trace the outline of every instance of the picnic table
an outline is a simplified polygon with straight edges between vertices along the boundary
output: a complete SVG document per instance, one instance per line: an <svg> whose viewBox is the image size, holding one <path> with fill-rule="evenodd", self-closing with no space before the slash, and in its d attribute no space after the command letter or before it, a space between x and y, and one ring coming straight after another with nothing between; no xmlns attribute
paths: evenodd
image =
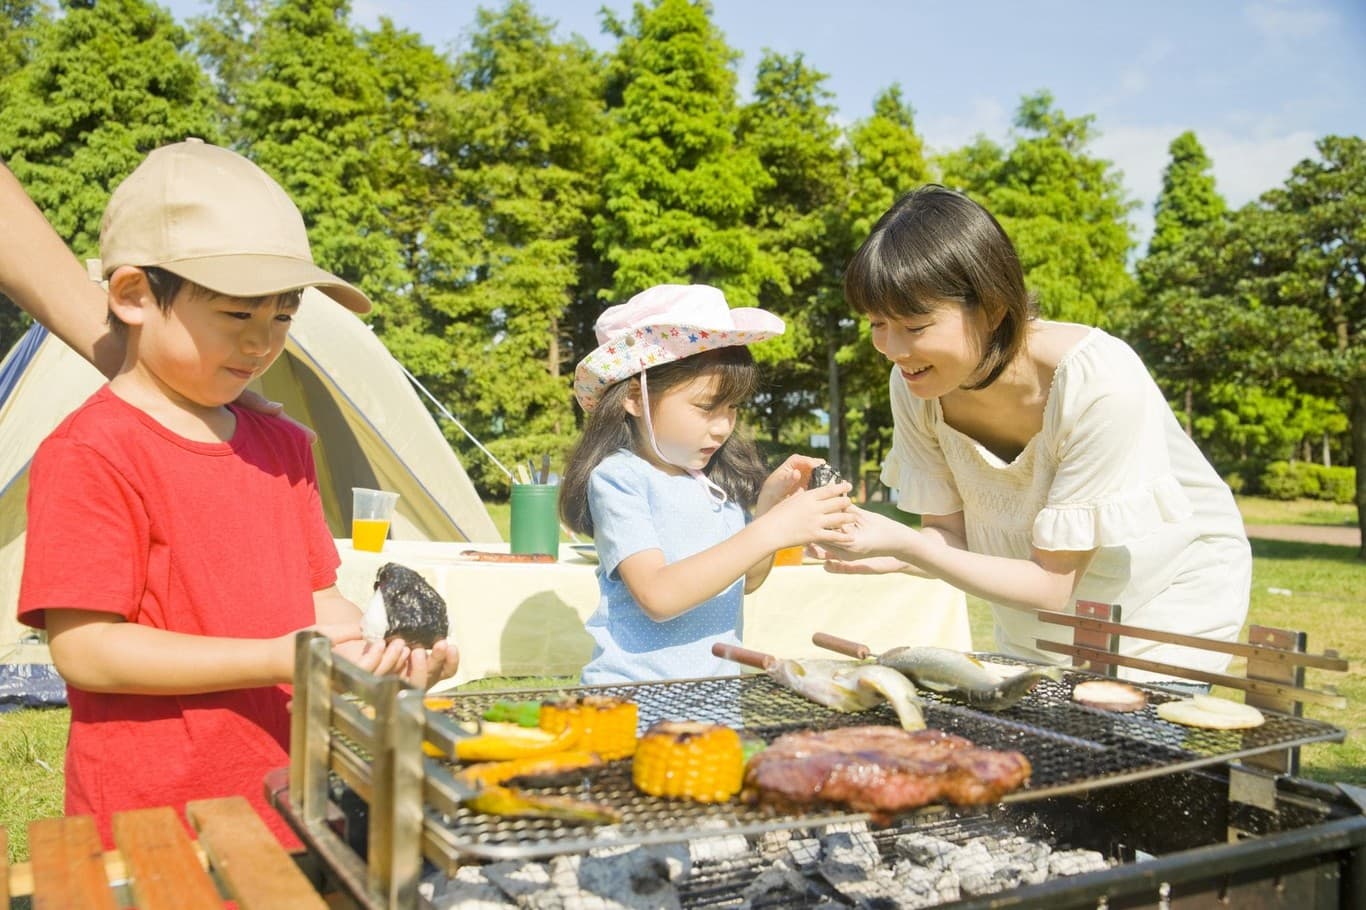
<svg viewBox="0 0 1366 910"><path fill-rule="evenodd" d="M0 910L9 910L15 898L31 897L33 907L66 910L116 910L129 904L117 895L126 888L139 910L222 910L228 898L244 910L325 910L328 905L243 796L189 802L185 814L199 835L192 841L175 810L165 806L117 813L112 820L116 850L104 853L92 816L74 816L39 819L28 824L31 861L10 866L7 862L7 831L0 826Z"/></svg>

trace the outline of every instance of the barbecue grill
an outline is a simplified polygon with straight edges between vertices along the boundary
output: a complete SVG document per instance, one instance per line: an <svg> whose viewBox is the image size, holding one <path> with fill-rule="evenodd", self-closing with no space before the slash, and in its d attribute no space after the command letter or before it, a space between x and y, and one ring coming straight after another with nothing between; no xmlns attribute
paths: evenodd
<svg viewBox="0 0 1366 910"><path fill-rule="evenodd" d="M444 762L423 756L424 739L447 754L490 704L511 692L456 694L441 712L423 707L422 694L333 658L325 637L300 636L291 768L269 782L272 798L340 887L362 907L419 907L425 857L428 888L458 906L460 881L475 867L498 871L522 863L546 879L570 857L612 855L689 844L700 855L708 841L742 845L719 862L696 862L669 885L679 906L826 906L840 896L821 853L848 846L832 836L855 837L863 852L893 870L919 840L961 846L1028 842L1053 851L1086 850L1104 859L1089 872L1046 880L1014 880L1009 894L962 894L939 906L1140 907L1173 906L1359 907L1366 891L1366 793L1346 786L1328 787L1244 766L1236 760L1344 737L1342 730L1307 718L1268 712L1266 724L1250 730L1216 731L1177 726L1157 718L1154 706L1179 695L1144 686L1150 704L1140 712L1118 714L1085 707L1070 700L1072 686L1095 675L1070 669L1059 682L1043 680L1023 701L1002 712L989 714L925 693L928 726L966 737L979 746L1023 752L1034 766L1030 783L991 808L926 808L887 828L869 827L867 815L834 808L782 813L734 802L712 806L644 796L631 785L629 761L616 762L579 784L549 790L610 805L622 816L618 824L593 828L551 819L506 818L473 812L461 804L470 795ZM638 704L641 729L661 719L713 721L744 729L770 741L780 733L871 723L896 724L895 714L886 705L851 716L816 705L759 674L735 677L596 687L590 691L628 698ZM776 865L763 848L785 838L816 845L809 867L793 852L783 868L797 870L781 888L757 894L753 889ZM516 698L548 698L564 691L524 690ZM883 882L892 874L870 866L866 876ZM993 653L992 662L1028 665Z"/></svg>

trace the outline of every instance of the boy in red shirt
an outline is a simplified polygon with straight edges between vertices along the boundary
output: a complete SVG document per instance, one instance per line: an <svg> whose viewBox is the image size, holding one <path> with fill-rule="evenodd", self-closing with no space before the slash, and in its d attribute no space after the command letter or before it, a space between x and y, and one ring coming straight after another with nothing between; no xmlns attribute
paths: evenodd
<svg viewBox="0 0 1366 910"><path fill-rule="evenodd" d="M288 847L299 843L262 796L265 772L288 763L288 704L295 632L311 625L329 635L338 653L376 673L400 672L418 687L454 674L458 655L446 642L410 652L400 641L368 648L360 635L360 610L334 587L339 558L323 516L309 441L299 426L229 404L280 355L303 287L314 286L350 309L365 313L371 305L361 292L313 264L302 217L282 189L258 167L232 151L191 140L155 150L115 191L103 216L100 245L111 325L126 336L127 351L119 373L64 421L40 446L31 465L25 564L18 609L21 622L47 630L53 662L67 682L72 717L66 760L66 813L94 815L107 848L111 845L111 813L137 807L184 804L188 800L242 793Z"/></svg>

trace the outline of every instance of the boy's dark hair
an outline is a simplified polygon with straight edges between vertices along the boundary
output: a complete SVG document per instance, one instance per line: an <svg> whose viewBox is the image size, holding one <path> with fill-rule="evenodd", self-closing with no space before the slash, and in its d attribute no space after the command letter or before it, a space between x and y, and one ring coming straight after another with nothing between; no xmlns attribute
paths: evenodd
<svg viewBox="0 0 1366 910"><path fill-rule="evenodd" d="M172 302L183 287L189 287L192 295L214 293L168 270L153 266L140 267L146 278L150 289L159 308L164 313L169 312L172 306ZM281 294L249 299L248 303L254 306L260 305L270 300L276 300L280 309L299 301L302 291L296 290ZM115 335L126 334L127 325L110 309L107 314L107 323Z"/></svg>
<svg viewBox="0 0 1366 910"><path fill-rule="evenodd" d="M589 477L598 464L619 449L636 450L638 435L645 432L624 406L636 378L621 380L606 390L594 410L589 413L581 437L569 455L560 492L559 510L563 522L577 533L593 535L594 528L588 502ZM717 377L716 403L739 404L748 400L757 388L758 378L752 355L745 346L729 346L699 353L648 369L646 383L652 404L671 389L705 375ZM737 429L713 456L703 472L732 499L747 509L753 506L767 471L754 443Z"/></svg>
<svg viewBox="0 0 1366 910"><path fill-rule="evenodd" d="M996 380L1023 345L1028 322L1037 315L1036 302L1026 289L1018 254L1003 228L985 208L964 195L938 185L927 185L901 196L879 220L850 261L844 277L845 296L852 309L862 314L896 319L928 314L941 302L955 302L969 310L981 310L992 329L976 373L979 378L969 389L983 389Z"/></svg>

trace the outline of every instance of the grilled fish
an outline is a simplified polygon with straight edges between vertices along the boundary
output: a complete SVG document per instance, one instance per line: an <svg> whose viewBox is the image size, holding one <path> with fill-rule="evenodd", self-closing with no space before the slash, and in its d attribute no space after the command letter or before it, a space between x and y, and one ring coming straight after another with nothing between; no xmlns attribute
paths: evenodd
<svg viewBox="0 0 1366 910"><path fill-rule="evenodd" d="M987 671L981 663L967 654L949 649L927 646L894 648L877 657L878 664L903 674L918 686L950 697L976 707L992 711L1004 710L1021 700L1041 679L1060 680L1063 672L1057 667L1032 668L1002 680Z"/></svg>
<svg viewBox="0 0 1366 910"><path fill-rule="evenodd" d="M775 661L766 670L767 674L781 685L817 703L841 712L856 712L870 709L885 701L892 705L904 730L919 730L925 727L920 700L907 677L891 668L874 664L829 660L796 660L784 659Z"/></svg>

